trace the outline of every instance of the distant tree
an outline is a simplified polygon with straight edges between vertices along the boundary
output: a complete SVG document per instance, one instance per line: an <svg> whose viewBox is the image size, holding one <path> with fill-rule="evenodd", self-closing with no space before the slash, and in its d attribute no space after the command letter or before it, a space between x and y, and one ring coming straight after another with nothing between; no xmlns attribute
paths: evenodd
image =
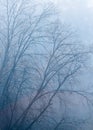
<svg viewBox="0 0 93 130"><path fill-rule="evenodd" d="M75 38L74 33L71 28L61 23L57 18L56 13L51 10L51 7L48 6L40 9L41 5L35 3L35 5L32 1L18 0L13 1L11 0L6 0L1 2L1 6L2 14L0 24L0 42L1 50L0 48L1 53L0 58L0 110L1 108L0 117L0 128L4 130L28 130L37 129L38 126L42 127L48 120L52 123L49 119L52 120L51 113L49 117L49 112L52 112L52 104L55 98L61 90L63 92L68 88L64 87L67 86L69 79L73 80L73 76L75 76L82 66L84 62L85 51L84 51L79 43Z"/></svg>

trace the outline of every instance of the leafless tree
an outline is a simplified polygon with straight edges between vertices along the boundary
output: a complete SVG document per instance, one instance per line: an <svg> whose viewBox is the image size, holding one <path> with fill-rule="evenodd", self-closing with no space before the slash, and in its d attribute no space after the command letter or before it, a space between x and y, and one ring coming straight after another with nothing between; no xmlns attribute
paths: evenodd
<svg viewBox="0 0 93 130"><path fill-rule="evenodd" d="M75 38L74 33L70 27L66 26L59 21L56 16L54 12L52 12L49 6L43 8L38 10L38 7L36 3L34 5L32 2L23 0L24 1L18 1L6 0L1 2L1 9L3 10L2 19L0 22L1 26L0 31L0 44L1 48L0 63L0 106L1 110L0 115L0 125L1 129L6 130L30 130L35 129L38 125L42 127L42 123L44 123L51 119L53 121L51 114L49 114L52 110L52 104L60 91L64 92L68 88L64 88L68 85L69 78L71 80L77 73L83 65L85 53L79 43ZM56 126L55 130L58 127ZM3 122L5 122L3 126Z"/></svg>

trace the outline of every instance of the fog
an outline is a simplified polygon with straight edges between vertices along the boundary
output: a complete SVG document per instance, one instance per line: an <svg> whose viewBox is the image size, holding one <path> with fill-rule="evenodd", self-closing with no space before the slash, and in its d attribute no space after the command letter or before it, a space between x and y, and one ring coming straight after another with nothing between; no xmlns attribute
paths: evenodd
<svg viewBox="0 0 93 130"><path fill-rule="evenodd" d="M76 130L93 130L93 81L92 77L93 73L93 43L92 39L93 35L93 0L51 0L33 0L1 0L0 3L0 69L0 130Z"/></svg>
<svg viewBox="0 0 93 130"><path fill-rule="evenodd" d="M84 40L86 42L88 43L86 44L91 44L92 42L93 33L92 30L93 24L92 20L93 22L93 16L92 18L93 12L93 0L81 0L83 1L78 0L72 1L74 0L64 0L66 1L62 0L56 0L52 1L52 0L50 1L54 2L55 6L58 7L59 12L60 10L60 14L62 18L62 20L63 20L68 23L73 25L77 30L83 41Z"/></svg>

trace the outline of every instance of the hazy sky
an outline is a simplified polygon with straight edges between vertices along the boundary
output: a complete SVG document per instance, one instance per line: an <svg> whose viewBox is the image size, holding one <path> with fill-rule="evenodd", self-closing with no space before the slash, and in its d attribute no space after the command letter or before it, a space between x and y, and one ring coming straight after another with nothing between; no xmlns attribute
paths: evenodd
<svg viewBox="0 0 93 130"><path fill-rule="evenodd" d="M68 24L70 24L76 29L79 34L80 38L83 42L83 43L87 45L92 44L93 44L93 0L51 0L49 1L53 2L58 9L60 13L60 18ZM92 87L88 87L91 86L93 83L93 78L92 80L93 70L93 58L91 58L91 62L90 60L88 70L86 70L84 75L86 76L82 78L81 79L82 88L83 86L86 90L87 87L88 89Z"/></svg>
<svg viewBox="0 0 93 130"><path fill-rule="evenodd" d="M92 43L93 39L93 0L51 0L49 1L53 2L60 12L61 16L61 19L75 27L80 34L81 38L85 41L89 43Z"/></svg>

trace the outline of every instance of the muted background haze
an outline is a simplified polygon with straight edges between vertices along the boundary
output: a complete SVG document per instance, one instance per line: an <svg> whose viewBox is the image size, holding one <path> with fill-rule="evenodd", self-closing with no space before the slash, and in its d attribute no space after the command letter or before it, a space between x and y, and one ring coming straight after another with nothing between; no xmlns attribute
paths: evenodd
<svg viewBox="0 0 93 130"><path fill-rule="evenodd" d="M87 41L89 45L90 44L93 42L92 37L93 39L93 0L50 0L53 2L60 12L60 15L62 15L62 20L68 23L68 22L75 27L78 31L83 41L84 40L87 44Z"/></svg>

